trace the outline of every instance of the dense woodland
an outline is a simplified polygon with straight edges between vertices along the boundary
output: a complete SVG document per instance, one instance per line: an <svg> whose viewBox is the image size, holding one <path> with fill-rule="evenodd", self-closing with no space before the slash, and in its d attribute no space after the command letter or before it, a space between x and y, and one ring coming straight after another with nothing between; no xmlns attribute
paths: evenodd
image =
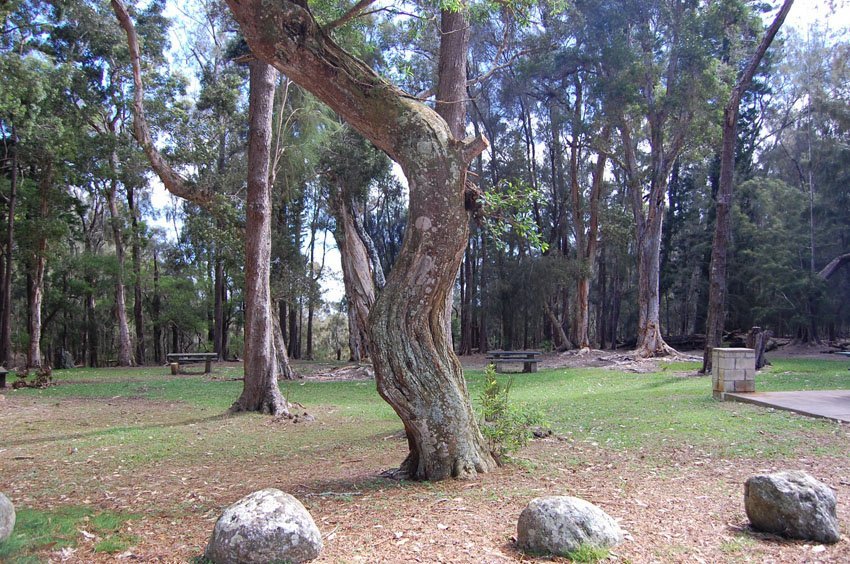
<svg viewBox="0 0 850 564"><path fill-rule="evenodd" d="M465 99L456 138L481 134L490 146L470 161L465 195L469 229L451 301L453 344L461 356L496 348L637 348L655 303L659 331L672 346L706 333L711 257L720 179L724 106L778 7L760 1L622 0L533 3L357 3L322 0L309 3L314 16L345 50L425 104L448 105L438 94L440 33L448 12L464 13L467 38ZM158 154L204 197L155 210L150 199L158 178L134 131L134 83L127 38L108 1L19 1L4 2L0 57L0 134L3 143L0 179L0 364L23 367L163 363L167 351L210 350L225 358L243 358L246 299L245 248L249 163L249 72L254 60L227 5L214 0L184 4L167 19L163 0L128 5L140 40L145 113ZM850 332L850 272L839 259L850 251L850 40L845 32L784 26L742 96L735 130L733 191L731 196L725 331L761 327L805 343L838 339ZM271 300L276 345L294 359L368 358L368 313L396 266L408 222L408 185L387 156L289 76L274 72L268 178L271 192ZM339 249L346 297L337 304L323 298L332 246ZM187 30L183 45L170 45L169 27L178 24Z"/></svg>

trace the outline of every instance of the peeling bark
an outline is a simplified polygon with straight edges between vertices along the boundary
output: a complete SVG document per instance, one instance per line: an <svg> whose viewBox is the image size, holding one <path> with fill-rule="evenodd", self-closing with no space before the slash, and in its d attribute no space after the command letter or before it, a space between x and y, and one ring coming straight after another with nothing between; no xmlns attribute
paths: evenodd
<svg viewBox="0 0 850 564"><path fill-rule="evenodd" d="M355 224L356 212L344 186L338 186L329 203L336 225L334 236L340 252L343 281L348 302L349 336L349 345L352 361L359 362L368 356L368 349L370 345L368 322L369 313L375 301L375 291L368 253L366 246L358 234Z"/></svg>

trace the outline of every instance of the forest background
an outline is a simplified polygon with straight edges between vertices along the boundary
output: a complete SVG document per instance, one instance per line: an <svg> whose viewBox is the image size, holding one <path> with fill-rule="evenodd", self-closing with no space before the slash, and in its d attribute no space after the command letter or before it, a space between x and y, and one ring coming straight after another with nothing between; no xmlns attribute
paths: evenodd
<svg viewBox="0 0 850 564"><path fill-rule="evenodd" d="M636 347L644 301L639 282L640 224L656 190L663 226L656 272L659 327L670 343L694 343L705 329L723 103L773 13L770 4L729 0L713 3L621 0L601 3L470 5L467 132L485 134L491 145L470 167L479 197L451 308L455 348L461 355L501 348ZM226 204L212 210L180 201L159 210L148 162L132 135L133 82L125 37L107 2L6 2L0 44L0 133L2 137L0 301L0 363L11 367L162 363L168 351L213 350L223 358L242 357L244 320L244 224L247 138L248 56L226 5L209 0L182 5L178 20L188 30L179 49L171 51L167 3L156 1L135 6L136 25L142 40L148 116L159 148L184 175L216 192ZM804 343L846 337L850 323L850 271L825 267L850 251L850 81L848 34L821 24L785 27L743 98L738 124L726 328L745 330L757 325ZM406 190L388 158L346 127L317 100L281 75L276 86L271 169L273 204L272 293L278 338L291 358L364 357L368 336L358 312L357 283L378 292L399 251L407 219ZM335 29L336 40L414 96L434 98L440 4L394 5L371 1L361 15ZM331 275L327 252L334 245L341 250L346 297L328 300L321 289ZM337 22L350 5L319 1L310 6L321 21ZM630 30L623 42L616 41L604 31L617 23Z"/></svg>

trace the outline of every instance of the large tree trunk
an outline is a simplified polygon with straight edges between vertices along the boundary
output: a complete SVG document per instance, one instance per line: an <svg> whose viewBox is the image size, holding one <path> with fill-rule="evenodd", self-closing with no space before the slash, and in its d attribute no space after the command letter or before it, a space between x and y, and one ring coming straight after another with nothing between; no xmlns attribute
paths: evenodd
<svg viewBox="0 0 850 564"><path fill-rule="evenodd" d="M145 332L144 328L142 283L141 270L141 251L140 230L138 222L138 210L136 205L134 188L130 184L127 188L127 198L128 206L131 216L132 238L132 258L134 278L134 304L133 308L136 339L136 356L135 361L137 365L144 365L146 361Z"/></svg>
<svg viewBox="0 0 850 564"><path fill-rule="evenodd" d="M465 135L466 120L467 76L467 55L470 33L470 27L465 14L465 6L455 11L445 9L441 10L440 41L435 110L445 120L452 136L456 139L463 139ZM458 273L457 270L447 293L445 322L449 341L452 342L452 317L455 287Z"/></svg>
<svg viewBox="0 0 850 564"><path fill-rule="evenodd" d="M115 304L116 320L119 332L118 366L131 366L133 362L133 349L129 329L126 307L125 286L124 282L125 256L120 217L116 201L117 181L114 177L117 172L117 156L113 153L110 158L111 170L113 177L106 192L107 202L110 213L110 223L116 255L117 269L115 284Z"/></svg>
<svg viewBox="0 0 850 564"><path fill-rule="evenodd" d="M484 139L456 140L445 121L434 112L376 75L370 68L341 49L322 32L310 13L303 6L285 0L271 4L258 0L227 1L255 55L272 62L297 83L320 98L372 142L400 164L408 180L410 196L409 219L401 251L386 286L369 315L378 390L400 416L406 429L410 453L401 469L412 478L442 479L452 476L469 476L495 468L495 462L478 428L459 361L453 353L446 329L446 304L466 243L469 216L463 206L467 165L487 146Z"/></svg>
<svg viewBox="0 0 850 564"><path fill-rule="evenodd" d="M719 183L715 205L716 211L715 229L713 239L710 271L708 317L706 324L706 341L701 372L708 373L712 371L712 350L721 344L726 312L726 286L728 242L731 230L731 210L734 179L735 149L737 138L737 123L741 98L750 85L753 77L760 63L791 8L794 0L785 0L755 52L748 62L732 93L724 109L724 114Z"/></svg>
<svg viewBox="0 0 850 564"><path fill-rule="evenodd" d="M288 404L280 392L277 377L278 371L274 344L272 302L270 292L271 225L272 214L269 163L274 94L277 72L271 65L257 60L250 63L247 220L245 239L245 323L244 386L241 396L232 407L232 411L257 411L277 415L289 415Z"/></svg>
<svg viewBox="0 0 850 564"><path fill-rule="evenodd" d="M355 224L356 211L344 187L339 185L330 202L331 211L334 216L336 227L334 235L340 254L343 279L348 305L349 331L349 344L352 361L359 362L368 356L368 349L370 341L368 331L368 315L375 301L375 290L368 252L365 244L358 234Z"/></svg>
<svg viewBox="0 0 850 564"><path fill-rule="evenodd" d="M13 258L15 216L18 182L17 141L15 127L11 128L11 154L9 158L10 170L10 188L8 200L7 219L7 227L4 254L4 265L2 283L2 292L0 292L0 308L2 312L2 318L0 318L0 366L9 366L13 364L11 338L11 318L12 300Z"/></svg>
<svg viewBox="0 0 850 564"><path fill-rule="evenodd" d="M37 240L32 266L29 302L29 325L28 330L30 340L27 357L27 368L42 366L41 340L42 322L42 310L44 279L46 265L47 243L46 235L42 233ZM44 168L42 178L39 184L39 217L41 221L46 221L49 214L49 190L53 180L53 164L49 161Z"/></svg>
<svg viewBox="0 0 850 564"><path fill-rule="evenodd" d="M659 155L663 147L663 133L656 116L655 125L651 127L656 155L652 155L653 166L648 179L643 179L639 169L636 148L631 136L631 131L624 118L620 120L620 130L625 156L625 169L635 226L638 260L638 308L639 316L636 354L642 357L664 356L677 353L662 338L660 323L660 296L659 289L660 267L660 252L666 190L670 173L677 151L671 148L669 155ZM645 204L643 181L649 183ZM680 146L684 143L683 139L673 145Z"/></svg>
<svg viewBox="0 0 850 564"><path fill-rule="evenodd" d="M660 300L659 289L660 267L660 251L662 228L663 206L658 208L658 213L651 215L644 229L638 231L637 235L638 245L638 310L639 314L638 325L637 351L640 356L647 357L664 356L676 352L662 339L660 323Z"/></svg>

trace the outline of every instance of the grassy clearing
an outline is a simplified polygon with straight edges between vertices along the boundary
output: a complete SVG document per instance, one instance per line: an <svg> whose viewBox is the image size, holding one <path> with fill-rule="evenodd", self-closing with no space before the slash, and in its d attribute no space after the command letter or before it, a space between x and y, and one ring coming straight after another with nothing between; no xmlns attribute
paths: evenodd
<svg viewBox="0 0 850 564"><path fill-rule="evenodd" d="M299 433L267 433L248 442L239 437L262 416L248 415L227 418L224 413L241 390L241 382L195 376L170 377L161 367L148 369L56 371L59 385L43 390L23 390L15 393L44 400L97 399L110 403L139 400L172 403L169 410L152 421L143 413L129 413L124 421L95 422L70 435L66 428L56 429L48 418L27 427L31 434L71 438L79 449L103 448L127 451L120 459L127 465L155 462L179 456L187 461L201 460L210 451L236 458L275 452L285 456L302 448L331 449L340 442L366 447L375 437L401 428L393 411L376 395L373 382L283 382L282 388L287 397L318 416L322 425L305 426ZM710 396L710 378L682 376L695 373L698 363L678 363L664 366L657 374L634 374L594 368L552 370L512 376L511 400L539 411L556 433L615 449L634 449L660 454L672 447L697 447L716 456L786 456L800 447L803 436L811 432L831 435L835 424L743 404L715 402ZM757 378L759 390L820 389L850 388L850 373L843 362L812 360L779 360ZM468 371L470 394L477 403L484 385L483 371ZM238 369L228 368L215 374L219 377L234 377ZM499 376L504 383L511 376Z"/></svg>
<svg viewBox="0 0 850 564"><path fill-rule="evenodd" d="M227 416L225 412L241 391L237 367L219 368L213 380L200 375L174 377L159 368L55 371L57 385L44 390L25 389L7 393L7 401L18 409L0 411L1 476L15 475L25 486L29 502L19 505L17 533L0 547L0 559L23 563L84 541L93 554L122 552L141 540L122 531L124 523L135 517L140 490L169 491L153 505L141 507L142 517L179 521L196 515L203 529L220 508L220 498L185 497L186 483L202 493L221 482L222 492L248 486L242 474L258 468L302 469L301 483L320 481L316 503L339 503L357 507L363 496L375 496L372 506L395 512L393 500L379 497L389 488L384 480L336 484L330 476L346 464L363 464L373 474L404 450L400 421L375 392L374 382L333 382L299 381L282 383L283 392L317 418L310 423L276 423L260 415ZM762 461L791 456L846 456L846 431L834 423L743 404L715 402L711 397L709 377L693 377L697 363L674 363L653 374L622 373L601 369L561 369L512 376L511 400L540 412L553 431L580 448L564 447L558 454L562 468L580 467L583 448L650 463L659 476L674 472L672 460L681 452L689 459L756 459ZM756 379L760 390L850 388L850 373L845 362L810 360L778 360ZM391 486L425 506L458 497L453 484L401 484ZM537 477L553 472L549 459L520 457L521 472ZM501 488L463 492L471 502L501 504L505 495ZM485 384L482 371L467 371L470 395L477 401ZM735 538L717 549L727 555L746 549L749 540ZM516 486L512 496L537 496L537 480ZM132 512L107 510L95 500L115 500L132 507ZM80 530L97 536L86 540Z"/></svg>
<svg viewBox="0 0 850 564"><path fill-rule="evenodd" d="M811 432L831 435L837 424L738 403L719 403L712 399L710 378L683 376L696 373L699 363L676 363L664 366L657 374L633 374L600 369L568 369L513 376L512 398L541 410L556 433L617 449L637 449L661 456L670 447L698 448L714 456L759 456L768 458L788 455L803 446L804 436ZM757 378L758 389L766 391L832 389L850 389L850 373L841 362L813 360L778 361ZM471 393L476 398L482 379L480 372L469 373Z"/></svg>

